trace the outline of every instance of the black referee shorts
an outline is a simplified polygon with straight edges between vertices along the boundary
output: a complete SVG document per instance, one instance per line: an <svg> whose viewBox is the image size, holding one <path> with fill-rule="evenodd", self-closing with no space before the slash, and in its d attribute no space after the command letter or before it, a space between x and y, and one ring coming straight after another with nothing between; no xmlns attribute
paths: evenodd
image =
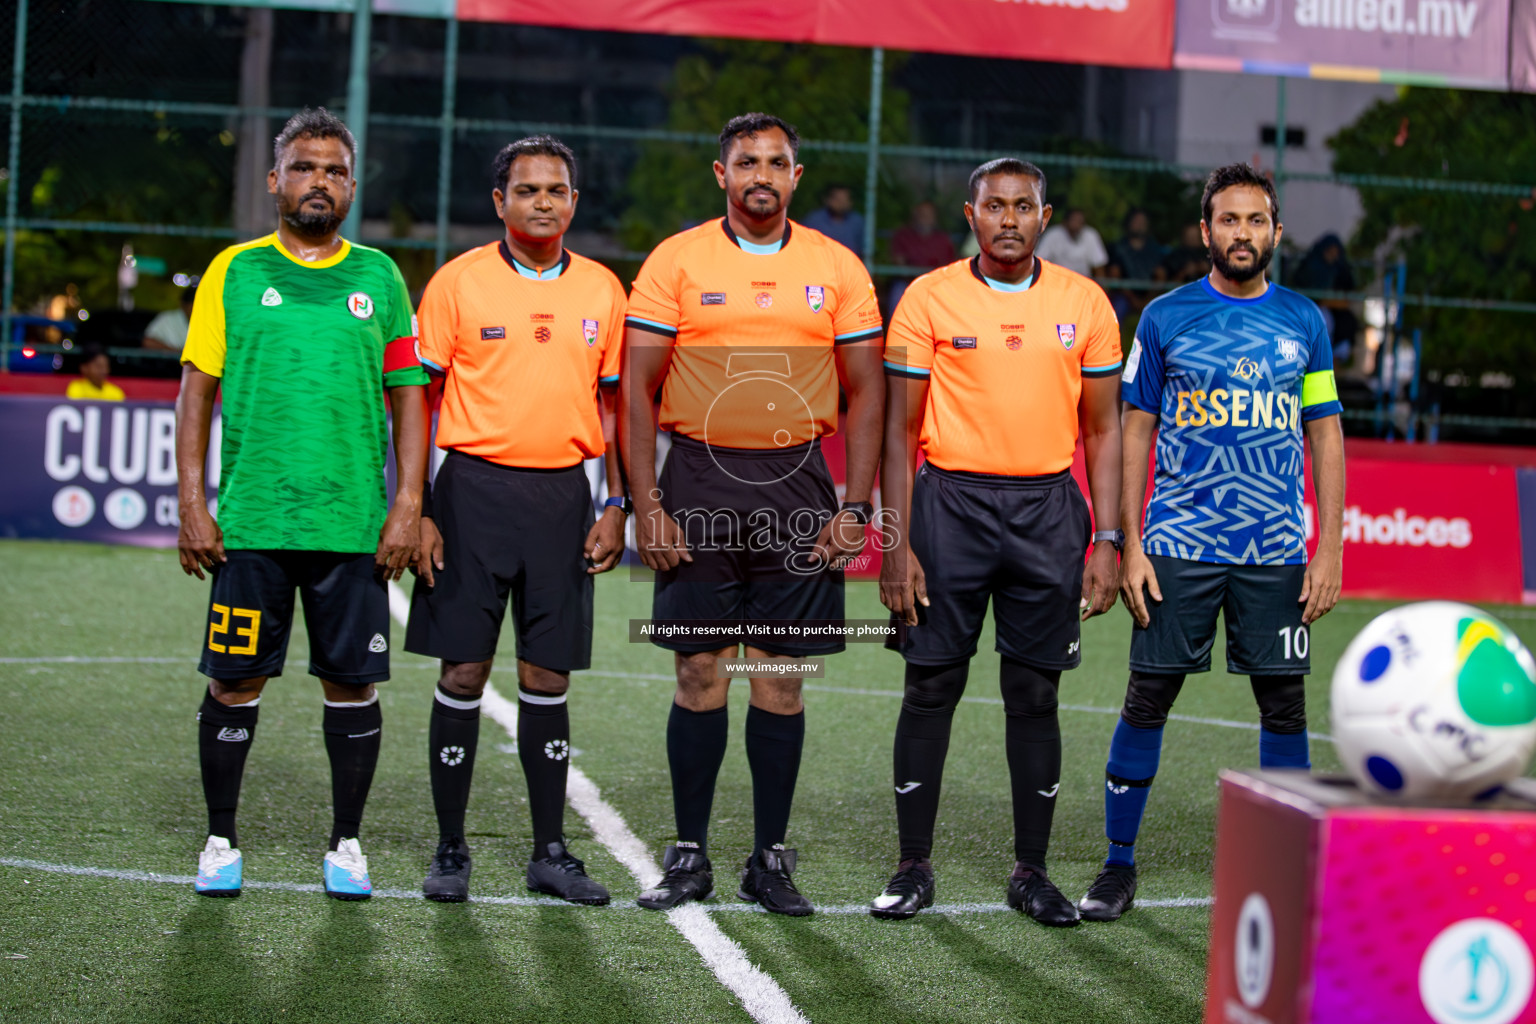
<svg viewBox="0 0 1536 1024"><path fill-rule="evenodd" d="M1228 672L1249 675L1301 675L1310 673L1310 635L1301 618L1305 607L1299 600L1307 565L1241 565L1203 562L1149 554L1164 600L1155 603L1147 596L1149 627L1134 626L1130 651L1130 669L1159 675L1209 672L1218 612L1224 615Z"/></svg>
<svg viewBox="0 0 1536 1024"><path fill-rule="evenodd" d="M582 464L560 469L510 468L451 450L432 485L434 521L444 540L443 570L435 570L435 586L429 587L418 577L414 587L405 643L407 651L453 662L482 662L495 656L509 595L512 601L517 658L558 673L589 668L592 640L593 584L583 546L595 519L588 480Z"/></svg>
<svg viewBox="0 0 1536 1024"><path fill-rule="evenodd" d="M293 618L295 589L301 598L311 652L309 673L329 682L361 686L389 679L388 639L391 625L386 586L375 566L373 554L282 550L226 550L227 561L213 567L209 619L204 635L199 672L224 682L282 675Z"/></svg>
<svg viewBox="0 0 1536 1024"><path fill-rule="evenodd" d="M887 643L915 665L946 665L968 660L976 653L989 602L995 600L996 650L1003 655L1044 670L1074 669L1080 662L1080 600L1085 557L1091 535L1091 516L1081 491L1069 472L1037 477L1014 477L944 470L928 461L919 470L914 484L910 522L912 548L925 574L930 605L919 612L925 620L917 627L898 627L898 635Z"/></svg>
<svg viewBox="0 0 1536 1024"><path fill-rule="evenodd" d="M740 624L736 640L773 654L798 657L841 652L845 645L841 639L811 638L799 641L748 636L745 626L752 623L841 624L844 618L844 572L816 567L809 558L818 534L839 508L835 486L818 441L781 449L764 450L720 448L675 433L659 479L662 507L682 528L693 560L656 575L652 616L655 624L692 621ZM670 639L654 639L659 647L685 653L701 653L731 645L732 639L692 643Z"/></svg>

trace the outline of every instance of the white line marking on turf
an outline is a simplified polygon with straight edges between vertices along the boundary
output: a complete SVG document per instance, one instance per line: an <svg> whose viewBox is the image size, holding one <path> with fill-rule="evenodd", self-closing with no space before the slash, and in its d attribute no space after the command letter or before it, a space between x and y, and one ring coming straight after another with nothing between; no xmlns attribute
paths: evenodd
<svg viewBox="0 0 1536 1024"><path fill-rule="evenodd" d="M744 949L726 935L701 906L687 905L667 912L667 921L695 947L713 973L741 1002L744 1009L760 1024L811 1024L774 979L749 961ZM567 797L572 807L588 822L596 839L632 874L643 890L659 882L662 872L646 848L615 809L604 800L597 786L575 764L568 765ZM487 683L482 700L481 711L502 726L515 742L517 733L517 706ZM391 614L404 626L410 606L401 588L392 581L389 586Z"/></svg>
<svg viewBox="0 0 1536 1024"><path fill-rule="evenodd" d="M75 656L40 656L38 657L0 657L0 664L184 664L193 665L197 660L193 657L172 658L158 657L97 657Z"/></svg>
<svg viewBox="0 0 1536 1024"><path fill-rule="evenodd" d="M111 869L60 864L30 859L0 857L0 866L51 874L181 886L192 886L195 876L166 874L125 869ZM556 907L589 912L582 908L551 897L474 895L470 901L475 904L502 905L521 907ZM958 916L1011 911L1005 903L970 903L935 904L930 910L934 913ZM242 888L297 893L322 893L323 886L318 884L271 881L245 881ZM1179 897L1153 900L1138 899L1134 905L1143 908L1178 908L1209 907L1213 902L1210 897ZM711 914L723 912L767 913L757 904L721 902L687 905ZM842 916L867 914L867 904L816 906L816 914ZM422 901L420 891L389 888L374 889L373 897ZM638 912L641 908L629 903L619 903L612 909Z"/></svg>

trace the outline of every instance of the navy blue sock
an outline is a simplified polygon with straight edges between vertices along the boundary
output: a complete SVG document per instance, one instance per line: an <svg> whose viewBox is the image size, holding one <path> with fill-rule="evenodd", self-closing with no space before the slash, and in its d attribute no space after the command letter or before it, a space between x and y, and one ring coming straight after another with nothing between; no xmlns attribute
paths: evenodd
<svg viewBox="0 0 1536 1024"><path fill-rule="evenodd" d="M1309 756L1308 737L1305 731L1294 733L1279 733L1260 727L1260 764L1262 768L1295 768L1310 769L1311 765Z"/></svg>
<svg viewBox="0 0 1536 1024"><path fill-rule="evenodd" d="M1133 865L1135 844L1153 780L1158 770L1164 728L1142 729L1131 725L1122 718L1118 721L1111 743L1106 771L1105 811L1106 815L1106 835L1109 841L1107 864Z"/></svg>

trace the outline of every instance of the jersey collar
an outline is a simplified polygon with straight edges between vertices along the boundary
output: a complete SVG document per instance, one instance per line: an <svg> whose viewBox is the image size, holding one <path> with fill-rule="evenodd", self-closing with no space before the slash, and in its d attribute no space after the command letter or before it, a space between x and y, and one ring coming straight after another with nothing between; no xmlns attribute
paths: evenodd
<svg viewBox="0 0 1536 1024"><path fill-rule="evenodd" d="M1034 262L1031 275L1019 286L1009 286L1003 282L992 282L979 270L979 255L968 260L968 266L973 277L985 287L991 290L1007 293L1026 291L1039 281L1043 269L1042 264L1038 257L1033 257Z"/></svg>
<svg viewBox="0 0 1536 1024"><path fill-rule="evenodd" d="M1218 291L1211 285L1208 274L1200 279L1200 284L1208 296L1225 303L1243 306L1249 306L1258 304L1268 300L1275 291L1275 284L1266 279L1266 291L1258 296L1246 299L1229 296Z"/></svg>
<svg viewBox="0 0 1536 1024"><path fill-rule="evenodd" d="M720 222L721 226L731 243L745 252L756 255L770 255L781 251L789 245L791 238L791 222L786 218L783 236L776 246L765 246L743 241L737 236L730 226L727 218L722 218Z"/></svg>
<svg viewBox="0 0 1536 1024"><path fill-rule="evenodd" d="M543 271L537 271L520 263L512 254L504 238L498 245L498 250L503 259L517 274L526 279L547 281L559 278L571 264L572 258L569 250L562 250L562 260L555 266Z"/></svg>
<svg viewBox="0 0 1536 1024"><path fill-rule="evenodd" d="M352 247L350 242L343 238L339 239L341 246L335 254L322 260L316 261L306 261L296 256L284 247L278 234L274 231L270 237L272 246L284 256L294 263L302 267L310 269L322 269L334 266L342 262L350 253Z"/></svg>

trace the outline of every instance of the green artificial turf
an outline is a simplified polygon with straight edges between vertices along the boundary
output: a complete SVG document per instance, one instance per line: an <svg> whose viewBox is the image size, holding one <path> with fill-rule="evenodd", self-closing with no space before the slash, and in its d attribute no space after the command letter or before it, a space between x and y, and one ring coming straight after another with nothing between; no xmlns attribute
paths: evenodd
<svg viewBox="0 0 1536 1024"><path fill-rule="evenodd" d="M14 861L191 876L205 828L193 722L205 683L194 668L205 624L206 584L182 577L173 552L46 543L2 542L8 581L0 595L0 759L0 859L0 956L0 1021L424 1021L540 1024L752 1020L665 916L635 908L636 883L572 810L566 820L573 849L616 895L609 908L481 902L447 907L411 897L338 904L315 892L249 888L239 900L203 900L186 884L74 875L14 865ZM939 905L986 905L886 923L856 911L881 889L896 857L889 756L901 681L900 659L876 645L849 645L807 693L807 741L789 842L800 849L799 888L829 913L792 921L738 908L734 875L751 842L751 790L741 742L747 687L732 688L732 742L719 784L711 842L718 888L713 919L813 1022L1197 1022L1202 1014L1209 908L1140 906L1119 923L1056 932L997 908L1013 857L996 656L988 632L955 724L935 852ZM577 675L570 704L576 765L659 860L673 827L663 734L671 697L671 655L628 639L628 620L647 616L651 588L622 570L599 580L593 672ZM240 830L247 882L316 884L329 826L329 777L320 728L319 686L306 674L306 637L296 626L287 673L268 687L243 789ZM1218 769L1257 766L1257 730L1174 720L1138 850L1142 901L1209 896ZM1101 864L1103 760L1124 684L1129 618L1121 608L1085 626L1083 668L1063 677L1064 768L1051 855L1052 876L1069 895L1079 896ZM426 726L436 666L396 649L393 680L382 687L384 750L361 836L376 888L415 893L436 838L426 774ZM509 735L485 718L469 819L476 896L527 897L521 874L530 843L522 778ZM1327 680L1343 645L1384 605L1347 602L1313 629L1312 729L1327 733ZM1218 673L1191 679L1175 712L1184 716L1255 722L1247 679ZM882 617L872 583L849 584L849 617ZM1496 609L1530 643L1536 635L1527 612ZM1315 766L1337 769L1330 743L1313 741ZM18 662L70 656L164 661ZM510 696L516 680L500 668L491 681Z"/></svg>

